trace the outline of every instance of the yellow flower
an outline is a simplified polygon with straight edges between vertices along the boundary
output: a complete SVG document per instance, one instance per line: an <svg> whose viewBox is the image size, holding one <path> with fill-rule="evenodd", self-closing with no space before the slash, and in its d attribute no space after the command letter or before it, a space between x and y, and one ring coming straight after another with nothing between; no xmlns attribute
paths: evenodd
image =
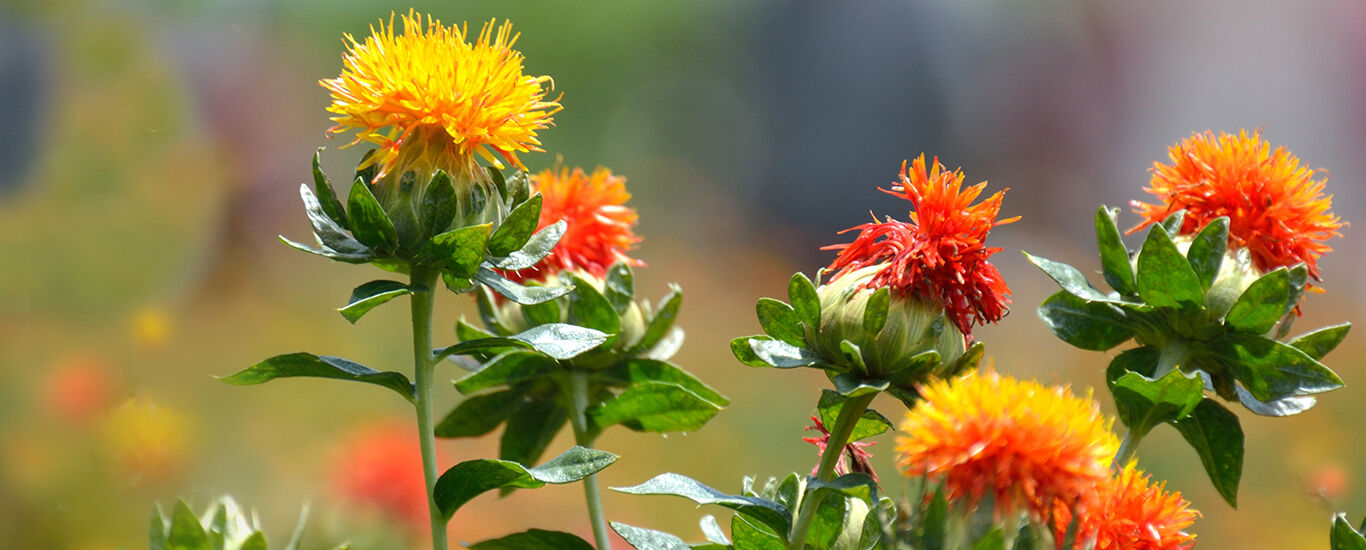
<svg viewBox="0 0 1366 550"><path fill-rule="evenodd" d="M919 389L922 397L903 422L897 444L901 469L909 476L927 476L945 483L948 498L974 507L990 490L1002 512L1010 513L1023 507L1036 518L1043 518L1051 507L1059 502L1070 506L1095 499L1094 487L1109 477L1109 463L1119 444L1093 400L1075 397L1064 387L1047 388L1033 381L1020 381L988 371L971 372L953 381L935 380Z"/></svg>
<svg viewBox="0 0 1366 550"><path fill-rule="evenodd" d="M411 10L402 19L404 32L396 34L392 13L388 26L381 22L362 43L347 33L348 51L343 55L344 69L337 78L321 80L319 84L331 92L334 125L328 133L339 134L355 129L353 144L366 140L381 147L366 163L378 163L380 178L397 164L412 165L427 174L438 168L456 174L475 174L475 153L502 168L490 151L498 153L513 166L523 167L516 153L541 150L535 132L552 124L551 115L561 109L557 100L545 101L551 77L524 75L522 53L512 49L519 35L513 34L510 21L496 27L493 19L483 26L474 44L467 41L467 27L444 26L428 15L424 26L422 16Z"/></svg>

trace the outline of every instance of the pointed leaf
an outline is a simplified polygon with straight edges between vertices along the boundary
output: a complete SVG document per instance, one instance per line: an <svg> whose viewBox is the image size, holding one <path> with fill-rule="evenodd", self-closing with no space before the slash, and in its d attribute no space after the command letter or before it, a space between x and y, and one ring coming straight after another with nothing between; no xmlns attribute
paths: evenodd
<svg viewBox="0 0 1366 550"><path fill-rule="evenodd" d="M510 535L500 538L483 541L467 546L471 550L593 550L593 546L577 536L569 533L536 529L531 529L524 532Z"/></svg>
<svg viewBox="0 0 1366 550"><path fill-rule="evenodd" d="M789 299L791 306L798 314L800 320L813 330L819 328L821 307L816 289L812 281L808 279L801 273L797 272L790 279L788 289Z"/></svg>
<svg viewBox="0 0 1366 550"><path fill-rule="evenodd" d="M506 488L539 488L548 483L560 484L578 481L603 469L615 462L617 456L609 453L576 446L541 466L529 469L514 461L484 459L465 461L454 466L441 475L435 486L433 497L444 517L448 519L462 506L480 494L495 489Z"/></svg>
<svg viewBox="0 0 1366 550"><path fill-rule="evenodd" d="M522 248L494 261L495 267L510 271L515 271L530 268L548 256L567 230L567 224L564 220L560 220L539 230L533 234Z"/></svg>
<svg viewBox="0 0 1366 550"><path fill-rule="evenodd" d="M604 279L604 295L619 315L625 315L633 301L634 295L634 282L633 273L629 265L623 262L617 262L608 269Z"/></svg>
<svg viewBox="0 0 1366 550"><path fill-rule="evenodd" d="M593 329L566 323L550 323L536 326L508 338L523 342L536 350L557 360L567 360L597 347L608 339L609 335Z"/></svg>
<svg viewBox="0 0 1366 550"><path fill-rule="evenodd" d="M629 544L637 550L689 550L689 545L676 536L659 531L631 526L620 522L610 522L610 526Z"/></svg>
<svg viewBox="0 0 1366 550"><path fill-rule="evenodd" d="M1129 295L1136 294L1137 290L1129 254L1116 223L1119 209L1110 209L1102 205L1095 215L1095 226L1104 277L1109 285L1118 292Z"/></svg>
<svg viewBox="0 0 1366 550"><path fill-rule="evenodd" d="M1304 352L1312 358L1319 360L1335 349L1346 337L1351 327L1350 322L1322 328L1300 336L1289 342L1290 345Z"/></svg>
<svg viewBox="0 0 1366 550"><path fill-rule="evenodd" d="M1235 391L1240 403L1250 411L1261 416L1280 417L1296 415L1312 408L1318 402L1314 396L1292 396L1266 402L1258 400L1242 386L1235 386Z"/></svg>
<svg viewBox="0 0 1366 550"><path fill-rule="evenodd" d="M1343 382L1335 373L1302 351L1284 343L1253 335L1226 334L1205 345L1205 349L1215 357L1258 401L1270 401L1291 396L1300 396L1325 392L1342 387Z"/></svg>
<svg viewBox="0 0 1366 550"><path fill-rule="evenodd" d="M219 378L223 382L234 385L252 385L264 383L278 378L301 377L327 378L368 383L388 388L398 393L411 402L414 398L414 389L412 383L401 373L389 371L381 372L359 364L340 358L328 356L319 356L301 352L276 356L257 363L230 376Z"/></svg>
<svg viewBox="0 0 1366 550"><path fill-rule="evenodd" d="M370 247L392 250L397 247L398 239L396 228L365 182L358 178L353 184L348 200L349 222L355 239Z"/></svg>
<svg viewBox="0 0 1366 550"><path fill-rule="evenodd" d="M713 515L708 514L702 517L699 522L700 528L709 542L724 545L730 545L731 543Z"/></svg>
<svg viewBox="0 0 1366 550"><path fill-rule="evenodd" d="M1186 212L1185 210L1179 210L1169 214L1167 218L1160 223L1160 227L1166 231L1170 237L1180 234L1183 225Z"/></svg>
<svg viewBox="0 0 1366 550"><path fill-rule="evenodd" d="M536 304L561 297L573 291L575 286L569 285L564 285L545 287L538 287L524 286L514 282L500 275L484 266L479 266L474 278L510 300L519 304L527 305Z"/></svg>
<svg viewBox="0 0 1366 550"><path fill-rule="evenodd" d="M790 368L814 365L820 359L806 349L800 348L778 340L766 340L752 337L748 342L749 346L757 358L767 365L780 368Z"/></svg>
<svg viewBox="0 0 1366 550"><path fill-rule="evenodd" d="M850 443L885 433L893 428L891 421L875 410L869 409L863 413L853 429L849 438ZM817 407L822 423L828 427L833 428L846 398L831 390L823 390Z"/></svg>
<svg viewBox="0 0 1366 550"><path fill-rule="evenodd" d="M170 528L166 543L169 550L213 550L209 539L200 523L198 518L182 499L178 501L173 509Z"/></svg>
<svg viewBox="0 0 1366 550"><path fill-rule="evenodd" d="M726 507L758 521L779 533L787 533L791 522L791 514L786 507L774 502L760 498L726 494L687 477L673 473L665 473L637 486L611 489L617 492L640 495L672 495L685 497L700 505L714 504Z"/></svg>
<svg viewBox="0 0 1366 550"><path fill-rule="evenodd" d="M777 339L795 346L805 346L805 334L803 326L796 311L790 305L775 299L765 297L758 300L756 304L756 312L760 325L766 333Z"/></svg>
<svg viewBox="0 0 1366 550"><path fill-rule="evenodd" d="M324 149L320 147L315 153L312 162L312 171L314 182L314 187L322 210L334 223L343 228L347 228L348 224L345 211L334 190L329 179L320 167L320 153Z"/></svg>
<svg viewBox="0 0 1366 550"><path fill-rule="evenodd" d="M633 349L637 351L647 350L653 347L668 334L675 322L679 312L683 295L680 286L670 283L670 291L660 303L658 309L650 319L643 336Z"/></svg>
<svg viewBox="0 0 1366 550"><path fill-rule="evenodd" d="M881 379L865 379L852 373L840 373L835 376L833 380L836 390L842 395L846 397L854 397L879 392L886 391L890 385L889 381Z"/></svg>
<svg viewBox="0 0 1366 550"><path fill-rule="evenodd" d="M1176 247L1171 238L1165 231L1154 229L1149 232L1138 257L1136 278L1139 296L1147 303L1155 307L1177 307L1182 304L1199 305L1204 304L1204 290L1192 266Z"/></svg>
<svg viewBox="0 0 1366 550"><path fill-rule="evenodd" d="M419 261L429 265L442 266L458 278L470 278L475 276L484 257L485 244L492 226L491 223L464 227L436 235L423 245L418 254Z"/></svg>
<svg viewBox="0 0 1366 550"><path fill-rule="evenodd" d="M885 325L890 304L890 289L886 287L881 287L870 296L865 308L863 323L863 329L866 334L878 334Z"/></svg>
<svg viewBox="0 0 1366 550"><path fill-rule="evenodd" d="M502 354L494 358L482 369L464 377L454 383L456 389L463 394L467 394L490 387L512 384L541 377L558 369L557 363L544 355L530 350L514 350Z"/></svg>
<svg viewBox="0 0 1366 550"><path fill-rule="evenodd" d="M1217 276L1225 256L1228 242L1229 222L1228 217L1220 217L1207 224L1193 239L1187 253L1187 259L1197 276L1202 288L1208 290Z"/></svg>
<svg viewBox="0 0 1366 550"><path fill-rule="evenodd" d="M569 321L573 324L598 330L610 334L617 334L621 332L621 319L611 303L592 283L584 280L576 275L571 275L576 289L570 295Z"/></svg>
<svg viewBox="0 0 1366 550"><path fill-rule="evenodd" d="M449 175L443 170L438 170L429 181L420 205L420 220L428 235L440 234L446 232L458 216L460 208L457 202L456 191ZM481 248L479 255L482 259L483 253Z"/></svg>
<svg viewBox="0 0 1366 550"><path fill-rule="evenodd" d="M1024 252L1025 258L1051 278L1065 291L1079 298L1090 301L1105 301L1110 300L1105 294L1094 288L1080 271L1067 264L1050 260Z"/></svg>
<svg viewBox="0 0 1366 550"><path fill-rule="evenodd" d="M513 390L505 390L488 394L473 396L463 401L448 413L434 428L436 437L447 438L474 437L489 433L503 423L521 404L521 395Z"/></svg>
<svg viewBox="0 0 1366 550"><path fill-rule="evenodd" d="M149 550L166 550L168 525L163 516L160 505L154 506L152 515L149 522Z"/></svg>
<svg viewBox="0 0 1366 550"><path fill-rule="evenodd" d="M1203 399L1189 416L1177 421L1174 425L1199 456L1202 464L1215 488L1232 507L1237 508L1237 493L1242 471L1244 448L1244 436L1237 416L1212 399Z"/></svg>
<svg viewBox="0 0 1366 550"><path fill-rule="evenodd" d="M719 406L729 405L729 400L684 369L665 361L646 359L633 359L626 362L626 379L631 383L647 382L651 381L673 383Z"/></svg>
<svg viewBox="0 0 1366 550"><path fill-rule="evenodd" d="M550 484L565 484L579 481L604 469L616 462L619 456L609 452L580 446L575 446L541 465L527 469L528 475L539 481Z"/></svg>
<svg viewBox="0 0 1366 550"><path fill-rule="evenodd" d="M1143 347L1126 350L1115 357L1107 368L1106 379L1112 390L1115 382L1127 373L1136 373L1148 377L1154 376L1160 357L1160 350L1154 346L1145 346Z"/></svg>
<svg viewBox="0 0 1366 550"><path fill-rule="evenodd" d="M1111 387L1115 400L1118 415L1123 423L1136 433L1146 434L1155 426L1185 418L1203 399L1204 384L1198 375L1188 375L1177 368L1159 379L1153 380L1132 372L1120 376Z"/></svg>
<svg viewBox="0 0 1366 550"><path fill-rule="evenodd" d="M267 541L263 533L259 531L256 531L243 541L237 550L267 550L268 548Z"/></svg>
<svg viewBox="0 0 1366 550"><path fill-rule="evenodd" d="M339 224L331 219L324 210L317 196L310 190L306 184L300 184L300 195L317 242L322 246L323 250L346 256L364 255L370 253L369 248L354 238Z"/></svg>
<svg viewBox="0 0 1366 550"><path fill-rule="evenodd" d="M589 410L589 416L594 425L601 429L619 423L627 423L632 429L654 432L685 432L698 430L720 411L719 406L676 384L664 382L641 382L629 387L619 395Z"/></svg>
<svg viewBox="0 0 1366 550"><path fill-rule="evenodd" d="M1293 306L1289 272L1282 267L1255 280L1239 297L1225 317L1225 324L1236 330L1253 334L1264 334L1271 330L1282 316Z"/></svg>
<svg viewBox="0 0 1366 550"><path fill-rule="evenodd" d="M354 324L366 313L372 309L396 297L412 293L412 288L400 282L388 280L375 280L361 285L353 290L347 305L337 310L349 321Z"/></svg>
<svg viewBox="0 0 1366 550"><path fill-rule="evenodd" d="M1053 294L1038 308L1038 314L1050 331L1063 341L1081 349L1096 351L1108 350L1132 338L1134 334L1123 311L1108 303L1085 300L1065 291Z"/></svg>
<svg viewBox="0 0 1366 550"><path fill-rule="evenodd" d="M1334 518L1331 531L1330 546L1330 550L1366 550L1366 538L1352 527L1343 514L1336 514Z"/></svg>
<svg viewBox="0 0 1366 550"><path fill-rule="evenodd" d="M523 247L537 228L542 204L542 196L538 193L525 202L518 205L512 210L488 240L488 253L493 256L507 256Z"/></svg>

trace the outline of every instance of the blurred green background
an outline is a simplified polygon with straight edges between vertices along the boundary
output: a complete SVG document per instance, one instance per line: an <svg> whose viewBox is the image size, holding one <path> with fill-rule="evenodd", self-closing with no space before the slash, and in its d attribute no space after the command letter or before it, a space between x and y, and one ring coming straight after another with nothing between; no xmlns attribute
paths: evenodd
<svg viewBox="0 0 1366 550"><path fill-rule="evenodd" d="M728 340L758 331L752 307L759 296L781 296L792 271L812 273L832 256L817 249L873 212L904 218L907 204L875 191L893 180L902 159L926 152L1007 193L1003 215L1024 218L993 233L999 266L1015 292L1016 313L979 333L997 370L1086 390L1100 385L1107 356L1072 349L1048 334L1033 312L1053 284L1021 260L1020 249L1097 270L1090 223L1096 206L1142 199L1150 162L1165 159L1167 146L1195 131L1262 128L1273 145L1287 145L1313 167L1331 169L1335 211L1348 221L1362 220L1366 154L1366 4L1352 0L1087 2L1079 1L700 1L678 2L415 2L447 23L512 18L531 74L551 74L565 107L542 137L547 153L525 155L528 166L604 164L627 176L641 215L638 290L658 298L674 280L687 292L681 322L689 338L678 360L734 400L704 431L667 437L610 430L600 445L624 457L601 475L606 486L634 485L662 471L682 472L719 488L737 491L743 476L766 477L811 469L818 456L800 437L825 379L817 373L749 369L732 360ZM335 312L354 286L381 274L373 268L330 263L283 247L275 235L308 236L297 193L316 146L333 175L348 173L362 152L325 139L327 94L315 81L339 73L342 32L364 35L370 24L410 5L360 2L8 0L0 10L0 382L0 546L25 549L142 548L151 506L185 495L200 505L225 492L258 509L274 544L283 544L302 503L311 502L310 548L353 539L359 548L419 547L409 512L415 452L386 434L412 429L408 406L379 389L326 381L285 381L237 389L212 379L274 354L300 350L344 356L385 370L407 365L406 307L382 307L353 327ZM1249 443L1238 512L1223 504L1174 430L1160 428L1142 448L1142 464L1205 513L1195 527L1202 548L1327 548L1328 516L1318 491L1357 518L1366 511L1362 338L1353 335L1328 361L1349 384L1301 416L1276 420L1242 414ZM474 541L536 526L589 535L578 486L482 497L452 520L454 539ZM1300 328L1361 319L1366 242L1349 227L1322 262L1326 293L1309 296ZM609 518L700 539L699 511L683 500L606 494ZM442 442L443 464L496 454L496 437ZM438 327L474 313L470 301L447 294L438 300ZM899 492L888 436L873 449L887 491ZM894 418L905 408L887 399L877 406ZM551 450L571 445L564 433Z"/></svg>

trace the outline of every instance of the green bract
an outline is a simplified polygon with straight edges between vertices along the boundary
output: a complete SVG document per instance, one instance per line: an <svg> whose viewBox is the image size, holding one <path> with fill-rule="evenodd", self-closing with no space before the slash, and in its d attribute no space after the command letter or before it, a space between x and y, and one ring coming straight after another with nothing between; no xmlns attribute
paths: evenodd
<svg viewBox="0 0 1366 550"><path fill-rule="evenodd" d="M963 334L944 316L942 307L911 297L894 297L888 288L873 290L862 287L880 268L876 265L855 271L818 288L801 273L794 274L789 284L789 303L762 297L756 307L759 321L767 336L740 337L731 342L732 353L748 366L785 368L808 367L823 369L841 395L851 397L885 390L911 406L918 398L915 387L930 376L950 377L976 366L984 349L979 341L967 347Z"/></svg>
<svg viewBox="0 0 1366 550"><path fill-rule="evenodd" d="M254 512L248 514L228 495L215 500L206 510L202 516L196 516L183 499L176 503L169 518L165 516L159 506L154 510L149 527L149 550L268 550L267 541ZM305 508L289 542L284 546L284 550L296 550L300 547L307 516L307 508ZM344 543L333 550L345 550L350 547L350 543Z"/></svg>
<svg viewBox="0 0 1366 550"><path fill-rule="evenodd" d="M1140 250L1133 254L1125 247L1116 224L1118 210L1101 207L1095 217L1103 274L1113 292L1100 292L1073 266L1026 254L1028 259L1058 283L1062 290L1045 300L1038 310L1043 321L1057 337L1079 348L1104 352L1132 339L1138 346L1116 355L1106 374L1122 420L1138 440L1162 422L1174 425L1198 453L1216 488L1234 505L1243 454L1242 432L1236 416L1206 394L1237 402L1258 415L1285 416L1303 412L1315 404L1315 395L1341 387L1343 381L1319 360L1342 341L1350 327L1346 324L1325 328L1282 342L1296 316L1294 310L1307 285L1307 269L1302 265L1262 273L1253 266L1245 250L1228 250L1229 219L1219 217L1193 235L1173 236L1185 216L1181 211L1149 229Z"/></svg>

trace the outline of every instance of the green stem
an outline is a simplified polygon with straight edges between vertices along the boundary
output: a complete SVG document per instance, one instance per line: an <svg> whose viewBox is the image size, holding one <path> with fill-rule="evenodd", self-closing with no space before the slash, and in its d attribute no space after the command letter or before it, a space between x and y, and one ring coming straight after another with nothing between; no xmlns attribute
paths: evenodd
<svg viewBox="0 0 1366 550"><path fill-rule="evenodd" d="M1134 457L1137 451L1139 444L1146 435L1146 433L1140 433L1134 430L1128 430L1124 435L1119 448L1112 462L1112 468L1117 471L1121 471Z"/></svg>
<svg viewBox="0 0 1366 550"><path fill-rule="evenodd" d="M838 417L833 427L815 476L818 481L828 481L833 479L834 470L846 446L855 426L877 394L872 393L849 398L843 404ZM804 550L807 533L825 493L812 493L810 500L801 502L799 515L788 536L788 549L793 550Z"/></svg>
<svg viewBox="0 0 1366 550"><path fill-rule="evenodd" d="M1149 432L1151 426L1131 427L1125 434L1112 463L1113 470L1120 471L1134 459L1139 445ZM1160 349L1158 364L1155 371L1155 375L1160 377L1180 367L1180 365L1187 357L1189 350L1187 342L1183 340L1175 339L1164 344Z"/></svg>
<svg viewBox="0 0 1366 550"><path fill-rule="evenodd" d="M586 415L588 405L588 387L587 372L572 370L569 376L569 395L571 403L571 421L577 445L587 448L593 448L596 435L589 433ZM608 550L612 548L606 519L602 508L599 484L595 473L583 479L583 483L588 510L597 548L601 550Z"/></svg>
<svg viewBox="0 0 1366 550"><path fill-rule="evenodd" d="M431 524L432 545L434 550L446 550L448 543L446 529L446 522L434 499L434 490L439 473L436 459L433 417L433 381L435 366L432 344L432 316L436 283L439 276L439 271L413 266L411 276L412 288L411 301L416 397L414 404L416 409L424 475L426 485Z"/></svg>

